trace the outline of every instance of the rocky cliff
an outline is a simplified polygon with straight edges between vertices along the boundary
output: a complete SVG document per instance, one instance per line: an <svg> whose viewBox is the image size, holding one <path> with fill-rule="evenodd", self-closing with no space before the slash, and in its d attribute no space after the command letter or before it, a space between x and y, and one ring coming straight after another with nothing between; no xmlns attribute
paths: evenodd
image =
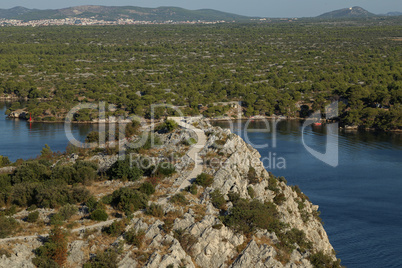
<svg viewBox="0 0 402 268"><path fill-rule="evenodd" d="M177 186L184 182L194 166L184 154L176 164L177 170L180 170L178 176L164 179L157 187L156 192L149 204L162 210L158 213L148 213L139 210L125 221L125 232L117 237L111 237L100 231L106 226L99 225L94 228L77 231L70 239L68 265L72 267L80 267L87 261L106 249L114 248L118 254L116 261L117 267L313 267L324 260L336 263L334 251L319 218L318 207L312 204L299 188L287 186L285 178L277 178L266 170L260 160L260 154L236 135L227 130L216 128L203 121L199 121L195 125L206 133L207 141L200 154L204 162L203 171L204 175L213 179L203 187L193 183L193 187L178 194ZM12 256L8 258L4 255L0 261L0 267L35 267L30 261L33 257L31 241L0 242L0 246L9 248ZM166 145L163 152L178 150L173 141L179 141L188 134L181 131L175 133L161 135L161 139ZM131 233L141 238L140 243L123 243Z"/></svg>

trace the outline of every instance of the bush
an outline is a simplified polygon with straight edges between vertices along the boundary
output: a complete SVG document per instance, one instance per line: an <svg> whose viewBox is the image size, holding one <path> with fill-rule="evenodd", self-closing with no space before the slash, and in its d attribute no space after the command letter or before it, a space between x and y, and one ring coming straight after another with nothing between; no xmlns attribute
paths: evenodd
<svg viewBox="0 0 402 268"><path fill-rule="evenodd" d="M136 246L137 248L141 248L145 237L145 232L142 230L134 231L136 230L132 229L125 233L125 239L128 244Z"/></svg>
<svg viewBox="0 0 402 268"><path fill-rule="evenodd" d="M150 182L146 182L142 184L138 190L143 193L149 196L155 193L155 188Z"/></svg>
<svg viewBox="0 0 402 268"><path fill-rule="evenodd" d="M286 199L286 198L284 194L282 193L278 194L274 197L274 199L273 200L275 204L280 205L282 205L284 201L285 203Z"/></svg>
<svg viewBox="0 0 402 268"><path fill-rule="evenodd" d="M50 170L45 165L41 164L36 161L31 161L33 162L28 162L23 164L17 168L12 176L12 184L31 182L42 182L48 180L50 177Z"/></svg>
<svg viewBox="0 0 402 268"><path fill-rule="evenodd" d="M97 174L95 170L94 170L90 167L81 167L77 169L76 172L74 179L75 182L83 183L85 185L89 185L94 181L95 181Z"/></svg>
<svg viewBox="0 0 402 268"><path fill-rule="evenodd" d="M4 156L1 156L0 154L0 168L3 167L7 166L11 164L11 162L8 157Z"/></svg>
<svg viewBox="0 0 402 268"><path fill-rule="evenodd" d="M77 177L77 172L73 167L69 166L59 166L54 168L53 168L51 176L52 180L58 179L66 182L70 185L81 181Z"/></svg>
<svg viewBox="0 0 402 268"><path fill-rule="evenodd" d="M196 195L198 191L197 186L197 185L193 183L194 184L190 184L192 185L188 186L186 190L191 193L191 194Z"/></svg>
<svg viewBox="0 0 402 268"><path fill-rule="evenodd" d="M108 215L106 211L101 209L97 209L92 212L90 216L91 220L98 221L106 221L108 219Z"/></svg>
<svg viewBox="0 0 402 268"><path fill-rule="evenodd" d="M68 220L74 215L78 212L78 208L75 205L67 204L60 209L58 213L62 216L65 221Z"/></svg>
<svg viewBox="0 0 402 268"><path fill-rule="evenodd" d="M111 180L115 180L119 179L124 180L135 181L139 179L143 176L143 171L139 169L139 168L135 166L131 166L129 159L125 159L127 160L119 160L114 163L107 172L107 174Z"/></svg>
<svg viewBox="0 0 402 268"><path fill-rule="evenodd" d="M294 228L284 233L280 233L278 234L281 241L279 245L289 253L291 253L295 248L294 244L296 243L299 247L301 252L312 249L312 244L307 238L304 232L304 231Z"/></svg>
<svg viewBox="0 0 402 268"><path fill-rule="evenodd" d="M326 254L322 251L320 251L316 253L311 255L310 256L309 258L312 265L316 268L340 268L342 267L340 263L341 261L342 260L338 259L335 261L333 261L332 257Z"/></svg>
<svg viewBox="0 0 402 268"><path fill-rule="evenodd" d="M164 214L162 206L158 205L159 204L152 203L146 210L146 214L148 215L152 215L152 216L160 218L163 217Z"/></svg>
<svg viewBox="0 0 402 268"><path fill-rule="evenodd" d="M186 233L181 229L179 229L174 231L174 236L179 242L181 246L187 254L191 255L192 254L191 250L193 246L194 245L196 244L198 240L197 239L194 235L187 233Z"/></svg>
<svg viewBox="0 0 402 268"><path fill-rule="evenodd" d="M79 170L81 168L86 168L88 167L95 171L97 171L99 167L100 166L96 163L89 161L83 161L79 160L72 166L77 170Z"/></svg>
<svg viewBox="0 0 402 268"><path fill-rule="evenodd" d="M93 131L89 133L86 138L85 142L90 143L96 143L94 142L98 143L99 141L99 132L95 131Z"/></svg>
<svg viewBox="0 0 402 268"><path fill-rule="evenodd" d="M148 196L145 194L137 190L129 188L121 188L121 189L114 191L112 195L112 205L116 208L123 211L128 215L140 209L144 209L147 207L148 201Z"/></svg>
<svg viewBox="0 0 402 268"><path fill-rule="evenodd" d="M186 198L182 193L177 193L179 194L176 194L170 198L170 202L174 204L187 205L189 203Z"/></svg>
<svg viewBox="0 0 402 268"><path fill-rule="evenodd" d="M205 187L209 187L213 182L213 176L209 175L205 173L200 173L202 174L198 175L194 182L196 184Z"/></svg>
<svg viewBox="0 0 402 268"><path fill-rule="evenodd" d="M55 228L50 233L48 241L42 246L36 249L35 252L36 257L32 261L35 266L44 268L51 267L62 267L66 263L67 259L67 249L68 245L67 238L67 234L59 228Z"/></svg>
<svg viewBox="0 0 402 268"><path fill-rule="evenodd" d="M239 232L248 233L252 233L258 228L265 229L270 232L274 232L279 233L279 232L283 226L279 219L279 214L274 204L269 202L263 203L255 199L251 201L240 198L236 201L234 201L233 206L230 210L228 215L223 217L223 223L227 226Z"/></svg>
<svg viewBox="0 0 402 268"><path fill-rule="evenodd" d="M224 197L218 189L215 189L210 195L213 206L219 209L223 209L225 204L226 204L226 199L225 201Z"/></svg>
<svg viewBox="0 0 402 268"><path fill-rule="evenodd" d="M160 124L159 130L166 132L171 132L177 128L178 126L178 124L173 120L165 120L163 124L161 126Z"/></svg>
<svg viewBox="0 0 402 268"><path fill-rule="evenodd" d="M118 254L115 249L110 249L103 252L97 252L95 257L91 258L88 262L83 265L83 268L102 268L100 267L116 268L118 267L118 263L117 258L118 258Z"/></svg>
<svg viewBox="0 0 402 268"><path fill-rule="evenodd" d="M95 197L93 196L92 196L85 202L87 203L85 203L91 213L93 211L96 209L98 203Z"/></svg>
<svg viewBox="0 0 402 268"><path fill-rule="evenodd" d="M268 189L276 193L279 193L278 182L276 178L272 176L270 176L268 180Z"/></svg>
<svg viewBox="0 0 402 268"><path fill-rule="evenodd" d="M109 234L107 235L115 236L119 236L125 232L125 229L126 225L124 221L120 220L121 221L116 221L112 223L112 224L107 227L106 227L101 231L103 232Z"/></svg>
<svg viewBox="0 0 402 268"><path fill-rule="evenodd" d="M59 226L63 224L64 219L62 215L58 213L56 213L52 215L50 219L50 225Z"/></svg>
<svg viewBox="0 0 402 268"><path fill-rule="evenodd" d="M248 175L248 180L250 184L255 184L259 183L260 180L259 179L255 169L254 168L250 166L249 168Z"/></svg>
<svg viewBox="0 0 402 268"><path fill-rule="evenodd" d="M247 189L248 193L251 199L252 197L252 200L255 196L256 195L254 190L252 186L249 186Z"/></svg>
<svg viewBox="0 0 402 268"><path fill-rule="evenodd" d="M36 212L32 212L28 214L27 218L27 222L31 223L35 223L39 218L39 211L34 211Z"/></svg>
<svg viewBox="0 0 402 268"><path fill-rule="evenodd" d="M17 221L13 218L10 217L0 216L0 238L5 238L11 235L15 232L19 225Z"/></svg>
<svg viewBox="0 0 402 268"><path fill-rule="evenodd" d="M176 172L175 168L173 164L167 162L163 162L158 165L157 171L157 175L167 177L172 175Z"/></svg>

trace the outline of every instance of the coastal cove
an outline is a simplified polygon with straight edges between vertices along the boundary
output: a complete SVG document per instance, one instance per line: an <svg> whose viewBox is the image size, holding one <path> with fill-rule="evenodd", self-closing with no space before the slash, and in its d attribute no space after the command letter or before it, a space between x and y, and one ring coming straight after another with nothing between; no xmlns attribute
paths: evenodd
<svg viewBox="0 0 402 268"><path fill-rule="evenodd" d="M354 132L339 131L339 166L334 168L316 159L306 151L302 143L302 122L297 120L279 122L277 126L277 135L276 148L273 148L273 136L271 132L261 131L267 127L262 121L255 121L248 124L249 131L244 131L245 122L234 123L233 131L257 148L263 159L270 158L271 166L268 170L277 176L284 176L290 185L299 185L301 189L310 199L313 204L319 205L325 229L331 242L343 264L348 267L401 267L402 236L396 235L402 233L402 197L400 193L402 186L402 135L394 133ZM304 132L304 138L307 145L321 152L325 152L325 127L307 127ZM286 169L280 169L272 165L275 159L278 163L279 158L284 158L286 162ZM230 123L224 122L211 122L217 126L228 128ZM258 148L262 144L268 144L269 148Z"/></svg>
<svg viewBox="0 0 402 268"><path fill-rule="evenodd" d="M0 155L8 156L11 161L15 161L20 158L25 160L36 157L44 146L47 143L54 152L65 152L68 142L65 132L63 123L30 123L25 120L13 119L8 119L4 113L11 104L10 102L0 102ZM97 127L97 125L91 124L72 124L72 132L77 140L83 141L88 133Z"/></svg>

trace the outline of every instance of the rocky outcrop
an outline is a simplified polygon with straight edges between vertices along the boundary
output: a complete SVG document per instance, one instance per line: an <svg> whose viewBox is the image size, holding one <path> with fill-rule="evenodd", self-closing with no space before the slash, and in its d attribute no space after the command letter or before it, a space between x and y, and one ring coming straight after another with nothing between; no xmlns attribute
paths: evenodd
<svg viewBox="0 0 402 268"><path fill-rule="evenodd" d="M85 229L69 246L68 266L79 267L100 250L113 246L119 246L129 230L143 234L142 246L125 244L118 260L118 267L211 267L312 267L309 258L311 254L321 251L335 259L334 250L318 217L317 206L311 204L306 196L296 188L289 187L284 180L275 178L265 169L258 151L247 144L238 136L227 130L212 127L201 120L197 125L207 134L207 141L200 153L204 162L202 171L214 177L212 185L206 188L198 187L198 193L194 195L183 191L188 203L180 205L168 201L178 188L182 179L190 172L184 165L178 169L183 175L167 179L157 187L158 196L149 201L161 205L164 215L154 216L148 215L143 211L139 211L134 214L126 227L126 232L112 242L108 239L104 239L105 234L97 231L85 236ZM280 221L284 226L283 232L295 229L300 230L305 236L305 242L311 243L311 248L302 250L300 245L294 244L291 251L284 257L281 248L282 233L259 229L247 235L236 231L223 223L222 215L230 214L233 205L229 200L230 193L236 193L242 198L249 200L255 199L274 205ZM33 257L32 250L28 253L28 249L20 249L22 256L2 257L0 267L29 267L29 261ZM185 135L180 130L175 133L162 135L161 139L166 146L163 152L171 152L179 146L181 139L195 137L191 134ZM105 156L99 155L90 159L99 162L101 170L105 170L117 160L117 156ZM217 188L227 202L221 211L213 206L211 195ZM182 163L187 163L186 156L182 154ZM277 196L281 197L279 203Z"/></svg>

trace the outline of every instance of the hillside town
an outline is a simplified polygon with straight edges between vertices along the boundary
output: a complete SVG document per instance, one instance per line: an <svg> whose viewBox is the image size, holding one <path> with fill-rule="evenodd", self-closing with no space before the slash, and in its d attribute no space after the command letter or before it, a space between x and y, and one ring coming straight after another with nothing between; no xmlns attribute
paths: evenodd
<svg viewBox="0 0 402 268"><path fill-rule="evenodd" d="M94 18L77 18L73 18L55 19L46 19L26 21L21 20L9 19L0 19L0 27L9 26L29 26L33 27L46 26L76 25L77 26L100 25L124 25L147 24L212 24L225 23L225 20L213 21L203 21L199 20L195 21L175 21L171 20L165 21L142 21L131 19L120 19L113 21L102 20Z"/></svg>

